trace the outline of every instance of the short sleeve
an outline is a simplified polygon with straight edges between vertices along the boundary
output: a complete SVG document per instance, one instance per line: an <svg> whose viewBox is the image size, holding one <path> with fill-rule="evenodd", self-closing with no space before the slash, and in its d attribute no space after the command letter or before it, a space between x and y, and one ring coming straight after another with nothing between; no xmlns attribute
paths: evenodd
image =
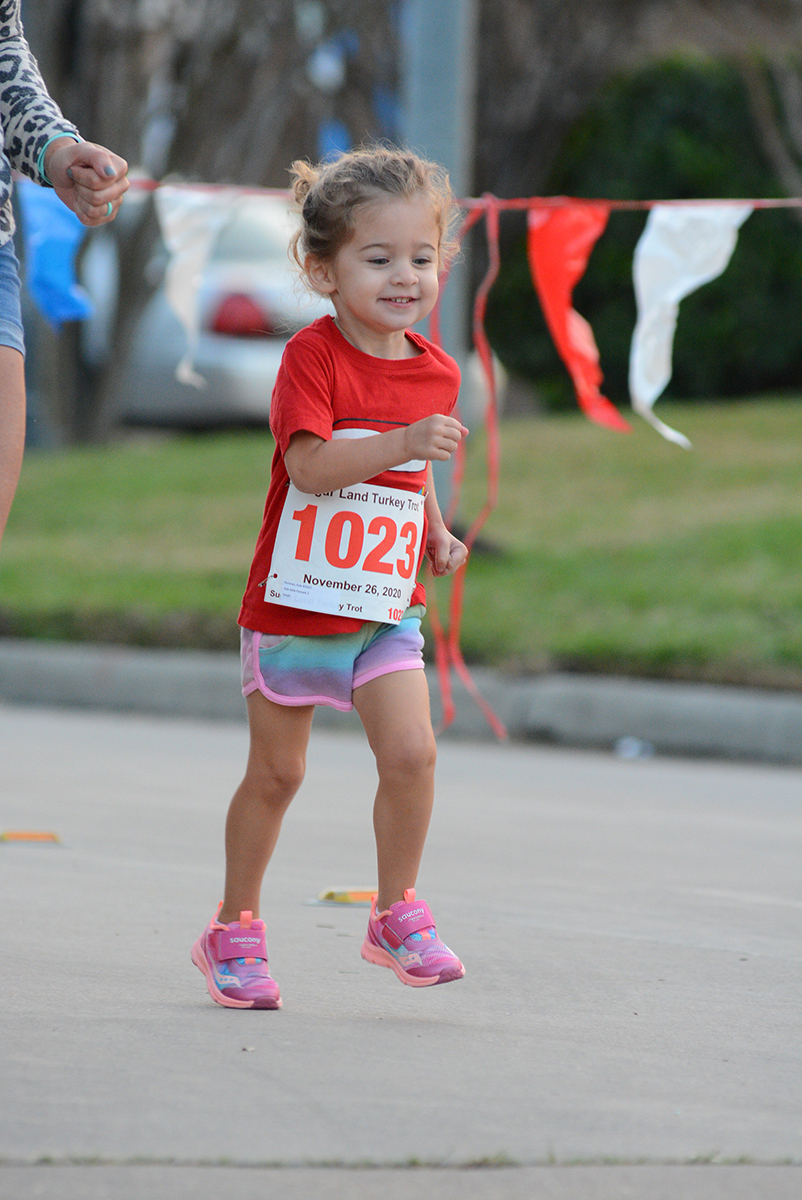
<svg viewBox="0 0 802 1200"><path fill-rule="evenodd" d="M309 328L296 335L287 344L274 389L271 405L270 425L278 447L283 455L294 433L302 431L310 432L326 440L331 440L333 421L332 401L334 382L334 364L329 350L321 338Z"/></svg>

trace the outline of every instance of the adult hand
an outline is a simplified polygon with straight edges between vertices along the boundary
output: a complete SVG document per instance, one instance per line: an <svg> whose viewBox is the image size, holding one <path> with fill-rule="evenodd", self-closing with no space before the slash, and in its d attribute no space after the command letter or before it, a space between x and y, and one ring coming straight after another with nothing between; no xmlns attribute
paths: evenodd
<svg viewBox="0 0 802 1200"><path fill-rule="evenodd" d="M129 185L127 177L128 164L121 158L103 147L87 142L76 142L71 137L57 138L48 146L45 156L45 172L59 198L86 226L99 226L114 219Z"/></svg>

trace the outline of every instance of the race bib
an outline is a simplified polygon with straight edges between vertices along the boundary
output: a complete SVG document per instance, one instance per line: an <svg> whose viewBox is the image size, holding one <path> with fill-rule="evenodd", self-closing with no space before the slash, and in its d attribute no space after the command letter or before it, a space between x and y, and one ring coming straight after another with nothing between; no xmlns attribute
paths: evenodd
<svg viewBox="0 0 802 1200"><path fill-rule="evenodd" d="M399 623L410 601L414 587L424 523L424 495L375 485L361 484L320 495L303 494L290 482L282 513L264 594L267 602L323 613L385 623Z"/></svg>

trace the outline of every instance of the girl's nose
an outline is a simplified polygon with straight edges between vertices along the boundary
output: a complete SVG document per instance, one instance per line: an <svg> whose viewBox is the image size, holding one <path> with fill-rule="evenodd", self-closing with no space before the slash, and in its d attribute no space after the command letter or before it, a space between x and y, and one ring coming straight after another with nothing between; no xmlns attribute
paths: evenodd
<svg viewBox="0 0 802 1200"><path fill-rule="evenodd" d="M415 282L417 278L417 274L413 262L402 262L397 265L393 275L393 283L397 284L401 286Z"/></svg>

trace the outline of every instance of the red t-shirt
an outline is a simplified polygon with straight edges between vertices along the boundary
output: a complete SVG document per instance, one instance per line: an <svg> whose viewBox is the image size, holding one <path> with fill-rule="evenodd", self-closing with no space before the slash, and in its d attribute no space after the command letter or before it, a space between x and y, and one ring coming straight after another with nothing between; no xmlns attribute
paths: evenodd
<svg viewBox="0 0 802 1200"><path fill-rule="evenodd" d="M378 433L408 425L435 414L449 415L456 404L461 376L453 358L417 333L407 335L420 352L413 357L396 360L377 359L358 350L343 337L330 316L324 316L295 335L287 344L272 396L270 421L276 444L263 520L239 617L240 626L269 634L319 635L355 632L364 623L358 619L324 614L265 602L265 585L289 479L283 456L294 433L304 430L329 441L336 431L362 429ZM419 493L426 483L428 464L421 460L383 473L363 482ZM418 581L410 605L425 603L425 590ZM426 540L425 530L418 567Z"/></svg>

